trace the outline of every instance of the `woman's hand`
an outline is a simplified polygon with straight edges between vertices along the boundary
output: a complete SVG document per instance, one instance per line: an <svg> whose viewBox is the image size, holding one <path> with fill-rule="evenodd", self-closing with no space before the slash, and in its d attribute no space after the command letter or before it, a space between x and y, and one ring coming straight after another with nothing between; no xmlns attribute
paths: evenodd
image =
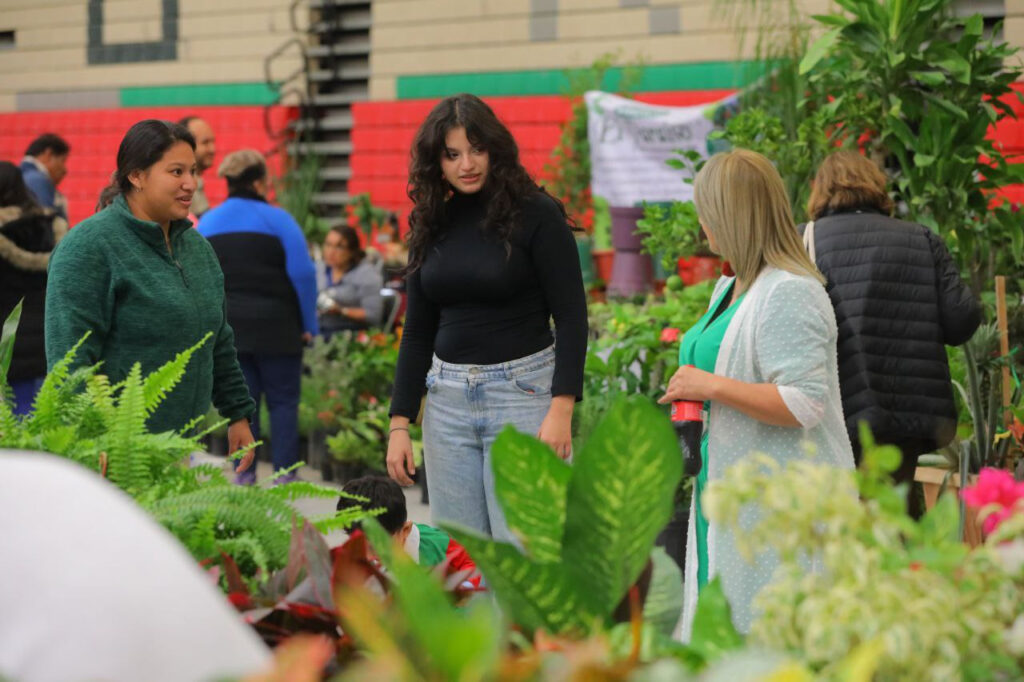
<svg viewBox="0 0 1024 682"><path fill-rule="evenodd" d="M552 448L557 456L564 460L570 459L572 455L572 444L571 425L573 409L575 404L575 396L553 396L551 404L538 432L537 437Z"/></svg>
<svg viewBox="0 0 1024 682"><path fill-rule="evenodd" d="M252 444L255 440L251 431L249 423L247 419L242 419L231 423L228 428L228 452L233 453ZM248 469L252 466L255 455L255 450L250 450L243 455L235 469L236 473L240 473Z"/></svg>
<svg viewBox="0 0 1024 682"><path fill-rule="evenodd" d="M685 400L702 402L713 399L712 396L717 386L718 377L711 373L701 370L689 365L681 366L673 375L665 393L657 402L663 404L678 400Z"/></svg>
<svg viewBox="0 0 1024 682"><path fill-rule="evenodd" d="M671 379L665 394L657 402L662 404L676 400L707 401L716 401L739 411L754 419L774 426L803 427L790 410L782 398L777 385L770 383L750 383L709 373L690 366L683 366L678 369Z"/></svg>
<svg viewBox="0 0 1024 682"><path fill-rule="evenodd" d="M394 426L390 432L386 460L387 468L389 476L402 486L411 486L414 482L411 477L416 473L411 439L407 426Z"/></svg>

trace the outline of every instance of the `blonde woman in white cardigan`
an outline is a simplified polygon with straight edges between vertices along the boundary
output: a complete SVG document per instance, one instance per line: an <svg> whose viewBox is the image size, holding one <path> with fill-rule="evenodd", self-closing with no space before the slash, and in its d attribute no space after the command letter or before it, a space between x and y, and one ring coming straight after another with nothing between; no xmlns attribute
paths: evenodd
<svg viewBox="0 0 1024 682"><path fill-rule="evenodd" d="M755 616L750 601L770 579L777 563L766 553L749 562L740 556L730 529L707 523L700 509L700 493L732 465L754 452L763 452L781 463L815 456L815 461L852 469L853 457L842 414L837 367L837 330L832 306L823 285L823 278L809 258L798 235L781 177L766 157L745 149L713 155L696 177L694 187L697 212L712 249L730 262L736 277L724 277L717 283L707 314L683 337L680 365L660 402L679 400L703 401L707 415L701 449L702 468L694 494L687 544L683 638L687 640L699 591L711 578L720 577L738 629L747 633ZM741 524L755 523L762 510L750 507L741 516Z"/></svg>

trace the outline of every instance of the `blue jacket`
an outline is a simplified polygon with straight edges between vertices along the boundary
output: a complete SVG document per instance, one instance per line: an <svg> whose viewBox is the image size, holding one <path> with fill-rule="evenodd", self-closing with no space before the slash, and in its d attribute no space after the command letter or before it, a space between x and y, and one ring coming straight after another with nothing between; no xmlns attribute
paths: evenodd
<svg viewBox="0 0 1024 682"><path fill-rule="evenodd" d="M204 214L198 229L214 248L224 273L228 320L235 332L237 350L242 353L271 354L301 353L303 346L301 337L304 331L314 335L318 332L316 309L316 275L301 228L287 211L255 198L231 197L222 204Z"/></svg>
<svg viewBox="0 0 1024 682"><path fill-rule="evenodd" d="M31 160L26 159L21 162L20 167L24 182L39 204L46 208L54 209L58 214L66 220L67 216L63 205L58 205L56 188L48 174L41 171Z"/></svg>

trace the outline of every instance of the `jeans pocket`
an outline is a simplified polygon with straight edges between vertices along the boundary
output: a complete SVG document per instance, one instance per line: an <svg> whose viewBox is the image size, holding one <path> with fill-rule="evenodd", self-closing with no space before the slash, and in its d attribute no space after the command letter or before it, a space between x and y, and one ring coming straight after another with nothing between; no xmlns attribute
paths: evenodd
<svg viewBox="0 0 1024 682"><path fill-rule="evenodd" d="M546 367L515 378L512 383L518 391L526 395L550 395L553 376L553 367Z"/></svg>
<svg viewBox="0 0 1024 682"><path fill-rule="evenodd" d="M426 390L429 392L433 392L436 386L438 378L438 373L431 371L427 375L425 381Z"/></svg>

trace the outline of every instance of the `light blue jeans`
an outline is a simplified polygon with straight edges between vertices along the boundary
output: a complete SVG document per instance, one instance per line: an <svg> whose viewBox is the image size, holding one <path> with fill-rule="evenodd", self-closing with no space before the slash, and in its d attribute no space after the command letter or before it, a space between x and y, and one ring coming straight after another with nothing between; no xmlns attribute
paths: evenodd
<svg viewBox="0 0 1024 682"><path fill-rule="evenodd" d="M519 431L532 436L537 434L551 404L551 386L554 370L554 349L550 347L537 353L508 362L492 365L463 365L443 362L435 356L426 380L428 390L423 425L424 449L432 522L452 522L502 541L514 542L494 492L494 479L491 464L491 447L504 426L511 424Z"/></svg>

